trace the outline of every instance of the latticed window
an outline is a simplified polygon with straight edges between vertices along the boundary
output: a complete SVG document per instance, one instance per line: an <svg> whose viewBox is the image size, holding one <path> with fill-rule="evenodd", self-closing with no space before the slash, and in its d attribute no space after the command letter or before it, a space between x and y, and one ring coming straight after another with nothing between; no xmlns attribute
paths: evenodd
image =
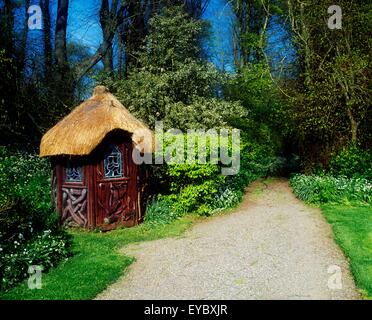
<svg viewBox="0 0 372 320"><path fill-rule="evenodd" d="M120 150L117 146L111 145L108 151L105 155L104 160L104 176L107 178L118 178L123 176L123 171L122 154Z"/></svg>
<svg viewBox="0 0 372 320"><path fill-rule="evenodd" d="M68 161L66 169L66 181L69 182L82 182L83 180L83 172L82 167L75 164L71 163L71 161Z"/></svg>

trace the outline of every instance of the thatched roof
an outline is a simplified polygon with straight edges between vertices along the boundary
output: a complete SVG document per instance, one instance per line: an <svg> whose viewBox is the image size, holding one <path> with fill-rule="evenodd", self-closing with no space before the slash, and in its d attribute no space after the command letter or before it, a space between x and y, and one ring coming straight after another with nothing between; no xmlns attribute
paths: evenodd
<svg viewBox="0 0 372 320"><path fill-rule="evenodd" d="M43 136L40 147L40 157L63 155L73 155L80 156L89 154L100 144L107 134L115 130L122 130L132 134L132 139L135 145L141 142L142 137L138 135L138 130L149 130L141 121L137 119L103 86L97 86L94 90L93 96L74 109L73 111L60 121ZM151 146L154 143L150 142Z"/></svg>

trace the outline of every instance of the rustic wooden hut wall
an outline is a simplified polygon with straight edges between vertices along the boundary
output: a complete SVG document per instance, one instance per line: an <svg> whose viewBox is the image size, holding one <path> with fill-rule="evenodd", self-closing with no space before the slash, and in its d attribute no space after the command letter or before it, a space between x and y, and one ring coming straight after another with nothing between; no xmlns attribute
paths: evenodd
<svg viewBox="0 0 372 320"><path fill-rule="evenodd" d="M140 178L142 170L133 162L132 152L137 143L132 133L137 130L149 130L143 123L133 117L105 87L100 86L95 89L94 96L76 108L67 116L45 134L41 142L40 155L51 157L53 169L53 191L56 207L60 213L63 221L70 225L77 225L90 228L103 225L114 226L120 223L131 226L141 221L143 214L143 195L145 187L144 180Z"/></svg>

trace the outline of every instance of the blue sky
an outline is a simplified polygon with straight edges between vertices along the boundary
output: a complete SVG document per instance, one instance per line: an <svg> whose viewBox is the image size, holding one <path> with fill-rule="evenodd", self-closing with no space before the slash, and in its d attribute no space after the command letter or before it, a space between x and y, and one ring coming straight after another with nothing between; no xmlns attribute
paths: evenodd
<svg viewBox="0 0 372 320"><path fill-rule="evenodd" d="M98 14L100 6L101 0L70 0L70 8L68 26L68 38L72 40L87 46L92 47L93 50L97 48L100 44L102 40L102 34L101 29L99 23L99 19Z"/></svg>
<svg viewBox="0 0 372 320"><path fill-rule="evenodd" d="M204 19L208 20L211 25L211 31L210 48L211 60L218 66L226 70L230 70L233 69L233 53L231 40L233 19L233 14L230 7L225 0L211 0L209 6L208 6L204 15Z"/></svg>

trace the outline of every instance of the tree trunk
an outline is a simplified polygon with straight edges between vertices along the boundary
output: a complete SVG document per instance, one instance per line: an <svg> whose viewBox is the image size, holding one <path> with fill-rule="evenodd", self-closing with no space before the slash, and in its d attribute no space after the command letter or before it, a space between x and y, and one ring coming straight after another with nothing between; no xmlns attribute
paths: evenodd
<svg viewBox="0 0 372 320"><path fill-rule="evenodd" d="M122 79L123 73L123 55L124 47L121 34L119 32L118 39L118 75L119 79Z"/></svg>
<svg viewBox="0 0 372 320"><path fill-rule="evenodd" d="M43 17L43 33L44 51L45 73L45 78L47 82L50 78L52 66L52 56L51 35L51 29L50 11L49 7L50 3L50 0L42 0L41 2Z"/></svg>
<svg viewBox="0 0 372 320"><path fill-rule="evenodd" d="M109 20L105 20L111 22L107 25L106 34L104 34L105 39L97 50L94 55L87 60L82 62L77 68L74 81L75 84L79 82L89 70L105 57L106 53L112 49L112 42L116 33L117 29L123 24L124 18L124 12L126 11L127 5L124 1L118 7L119 1L117 0L113 0L111 12ZM103 3L104 7L106 6L106 3ZM102 6L100 11L102 13ZM107 64L110 65L110 63Z"/></svg>
<svg viewBox="0 0 372 320"><path fill-rule="evenodd" d="M26 0L25 2L24 9L24 22L21 39L21 45L19 46L18 53L18 57L17 61L18 67L17 65L19 75L18 78L22 78L26 62L26 52L28 33L28 9L30 5L30 0Z"/></svg>
<svg viewBox="0 0 372 320"><path fill-rule="evenodd" d="M4 11L6 18L6 26L4 26L4 31L2 30L3 31L5 35L1 37L4 39L4 43L2 44L5 48L7 57L12 57L13 52L14 48L13 38L14 16L13 9L13 4L11 0L4 0Z"/></svg>
<svg viewBox="0 0 372 320"><path fill-rule="evenodd" d="M239 38L238 31L233 31L232 39L233 53L233 57L234 63L236 70L238 70L240 69L239 46Z"/></svg>
<svg viewBox="0 0 372 320"><path fill-rule="evenodd" d="M268 6L266 8L264 4L262 1L262 5L265 13L262 28L262 30L257 32L259 32L259 49L257 53L257 58L258 60L262 60L264 57L265 53L264 49L265 51L266 41L266 34L269 22L270 12L270 4L266 5Z"/></svg>
<svg viewBox="0 0 372 320"><path fill-rule="evenodd" d="M109 4L108 0L102 0L101 4L100 13L100 24L102 29L103 39L103 44L107 49L103 57L104 71L110 73L114 72L113 71L113 56L112 43L112 39L110 39L111 30L111 26L113 17L111 17L110 12Z"/></svg>
<svg viewBox="0 0 372 320"><path fill-rule="evenodd" d="M107 43L107 49L106 53L103 58L104 69L106 72L111 74L113 71L113 51L112 44Z"/></svg>
<svg viewBox="0 0 372 320"><path fill-rule="evenodd" d="M136 0L130 0L128 8L128 14L132 19L132 23L128 26L127 30L126 45L125 43L126 53L126 73L130 70L131 66L135 66L137 63L136 59L136 55L141 45L145 35L145 27L144 14L142 6L140 2Z"/></svg>
<svg viewBox="0 0 372 320"><path fill-rule="evenodd" d="M55 41L55 63L56 65L54 75L55 73L53 84L54 88L54 95L59 101L65 105L69 105L73 103L74 82L67 56L67 27L69 4L69 0L58 0L58 5L56 22Z"/></svg>
<svg viewBox="0 0 372 320"><path fill-rule="evenodd" d="M352 143L355 144L357 143L357 134L358 130L359 122L356 121L354 117L350 108L348 108L348 111L347 111L350 123L351 139Z"/></svg>
<svg viewBox="0 0 372 320"><path fill-rule="evenodd" d="M65 75L69 72L69 68L67 58L67 42L66 38L67 34L68 9L69 5L69 0L58 0L57 18L56 22L55 43L55 57L57 69L57 75L59 76L59 80L62 80Z"/></svg>

